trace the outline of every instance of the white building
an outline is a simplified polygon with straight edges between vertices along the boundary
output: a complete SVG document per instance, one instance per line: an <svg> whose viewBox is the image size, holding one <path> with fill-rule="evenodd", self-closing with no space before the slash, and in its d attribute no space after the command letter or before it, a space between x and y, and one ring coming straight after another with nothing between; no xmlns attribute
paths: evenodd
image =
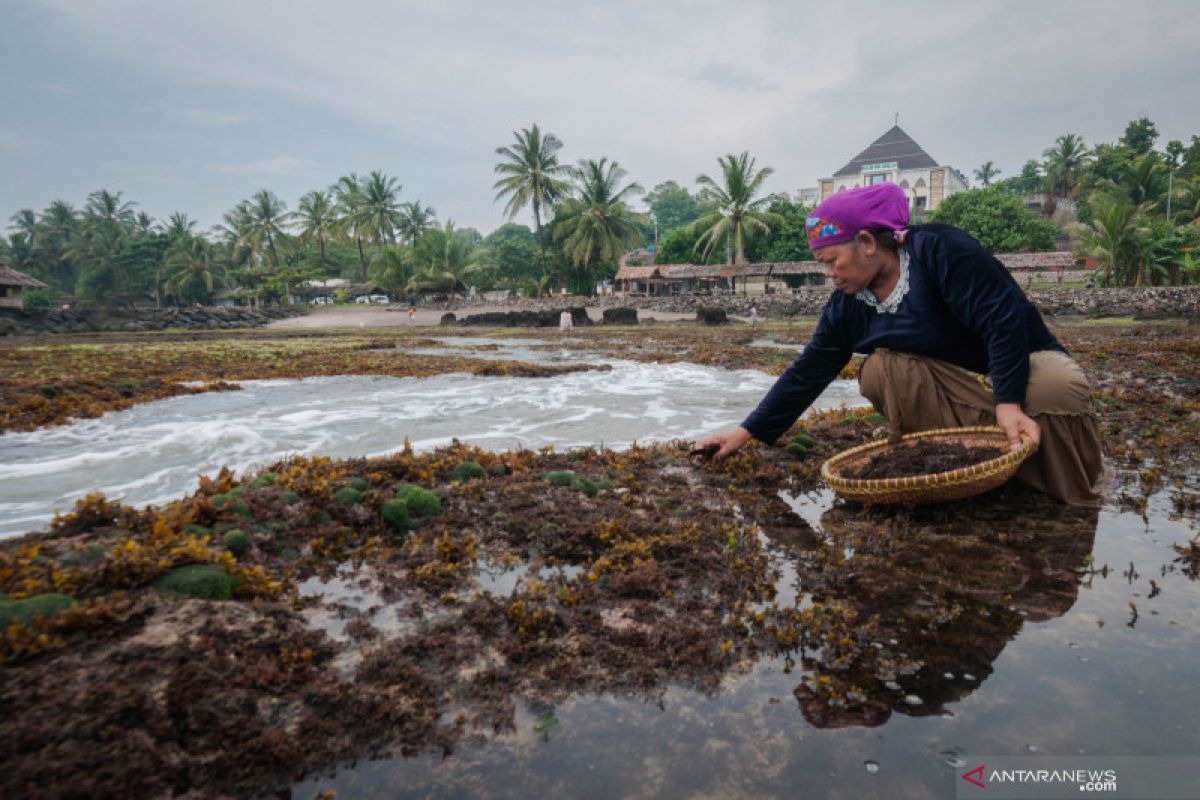
<svg viewBox="0 0 1200 800"><path fill-rule="evenodd" d="M900 186L908 196L911 208L915 210L934 210L947 197L968 188L966 183L953 167L940 165L919 146L909 135L896 125L876 140L831 177L821 179L816 190L801 190L800 195L803 201L811 197L819 202L839 191L876 183L891 182Z"/></svg>

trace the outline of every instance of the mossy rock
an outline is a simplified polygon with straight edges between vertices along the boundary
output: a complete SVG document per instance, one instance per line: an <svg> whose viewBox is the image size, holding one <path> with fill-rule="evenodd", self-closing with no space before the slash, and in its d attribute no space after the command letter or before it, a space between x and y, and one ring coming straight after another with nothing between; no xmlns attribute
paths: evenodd
<svg viewBox="0 0 1200 800"><path fill-rule="evenodd" d="M284 490L280 495L281 500L288 505L294 505L299 503L302 501L302 497L296 492L289 490Z"/></svg>
<svg viewBox="0 0 1200 800"><path fill-rule="evenodd" d="M370 487L369 482L362 478L357 476L349 478L346 482L346 485L360 492L366 492Z"/></svg>
<svg viewBox="0 0 1200 800"><path fill-rule="evenodd" d="M343 507L349 507L360 504L363 499L363 493L359 490L348 486L340 489L335 493L334 502Z"/></svg>
<svg viewBox="0 0 1200 800"><path fill-rule="evenodd" d="M384 502L381 507L381 516L385 523L390 527L397 530L404 530L408 527L409 521L409 511L407 502L401 499L393 498Z"/></svg>
<svg viewBox="0 0 1200 800"><path fill-rule="evenodd" d="M396 494L396 499L403 500L406 504L410 517L421 518L441 514L441 499L436 493L413 484L402 484Z"/></svg>
<svg viewBox="0 0 1200 800"><path fill-rule="evenodd" d="M209 527L193 523L187 523L183 529L183 533L186 535L199 537L211 534Z"/></svg>
<svg viewBox="0 0 1200 800"><path fill-rule="evenodd" d="M465 482L477 478L482 477L486 474L486 470L477 461L469 460L458 464L451 472L451 479L455 481Z"/></svg>
<svg viewBox="0 0 1200 800"><path fill-rule="evenodd" d="M273 486L278 478L277 473L267 472L263 472L258 475L251 485L255 488L264 488Z"/></svg>
<svg viewBox="0 0 1200 800"><path fill-rule="evenodd" d="M98 543L93 543L66 553L59 559L61 564L66 567L87 566L98 562L104 559L108 553L108 549Z"/></svg>
<svg viewBox="0 0 1200 800"><path fill-rule="evenodd" d="M239 529L233 529L225 533L222 538L226 548L238 559L250 548L250 540L246 533Z"/></svg>
<svg viewBox="0 0 1200 800"><path fill-rule="evenodd" d="M207 564L194 564L171 570L158 578L154 583L154 588L162 594L179 595L201 599L218 600L226 600L231 598L235 583L235 579L219 566Z"/></svg>
<svg viewBox="0 0 1200 800"><path fill-rule="evenodd" d="M59 593L45 593L22 599L0 601L0 628L6 627L14 622L25 624L32 622L37 617L48 617L75 604L75 599L67 595Z"/></svg>

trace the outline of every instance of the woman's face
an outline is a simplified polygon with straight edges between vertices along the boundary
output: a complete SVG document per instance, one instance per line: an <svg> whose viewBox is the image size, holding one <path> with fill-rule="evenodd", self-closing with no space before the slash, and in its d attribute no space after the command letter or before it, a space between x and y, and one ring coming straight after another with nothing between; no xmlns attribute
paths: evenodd
<svg viewBox="0 0 1200 800"><path fill-rule="evenodd" d="M814 256L823 264L826 277L831 280L836 288L849 295L853 295L868 287L877 276L881 266L867 252L869 248L859 240L824 247L815 251Z"/></svg>

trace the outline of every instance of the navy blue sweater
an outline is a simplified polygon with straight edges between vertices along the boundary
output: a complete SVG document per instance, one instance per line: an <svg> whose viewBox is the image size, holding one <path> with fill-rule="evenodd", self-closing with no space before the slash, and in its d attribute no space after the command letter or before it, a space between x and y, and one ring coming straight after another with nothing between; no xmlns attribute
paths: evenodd
<svg viewBox="0 0 1200 800"><path fill-rule="evenodd" d="M946 224L928 224L910 228L904 246L909 251L909 289L895 313L883 314L853 296L837 290L825 306L810 343L741 425L758 439L771 444L782 435L836 377L854 353L868 354L880 348L936 358L978 373L991 375L994 403L1024 403L1029 374L1029 353L1045 350L1065 350L1047 328L1036 308L1031 304L1005 267L964 231Z"/></svg>

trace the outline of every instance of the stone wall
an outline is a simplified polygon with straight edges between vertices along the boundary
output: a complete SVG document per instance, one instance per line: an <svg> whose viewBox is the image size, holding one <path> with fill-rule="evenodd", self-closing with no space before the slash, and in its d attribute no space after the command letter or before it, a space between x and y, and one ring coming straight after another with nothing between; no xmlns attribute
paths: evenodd
<svg viewBox="0 0 1200 800"><path fill-rule="evenodd" d="M201 307L135 310L90 309L86 310L36 310L0 309L0 336L13 335L35 336L49 334L101 332L130 332L160 330L168 328L201 329L225 329L263 326L273 320L307 313L308 309L302 306L272 306L263 308L234 307L230 308L206 308Z"/></svg>
<svg viewBox="0 0 1200 800"><path fill-rule="evenodd" d="M1027 295L1043 314L1050 316L1079 316L1090 317L1125 316L1145 319L1170 318L1194 319L1200 316L1200 287L1149 287L1145 288L1039 289L1027 291ZM745 297L740 295L663 297L659 298L611 297L588 298L585 304L590 308L634 307L645 310L690 313L700 306L719 307L734 315L744 315L753 303L764 318L818 315L832 292L823 286L809 289L796 289L794 293ZM546 309L559 310L579 305L582 298L565 297L540 300L509 300L504 306L541 310ZM481 306L479 302L457 301L440 305L449 309Z"/></svg>

